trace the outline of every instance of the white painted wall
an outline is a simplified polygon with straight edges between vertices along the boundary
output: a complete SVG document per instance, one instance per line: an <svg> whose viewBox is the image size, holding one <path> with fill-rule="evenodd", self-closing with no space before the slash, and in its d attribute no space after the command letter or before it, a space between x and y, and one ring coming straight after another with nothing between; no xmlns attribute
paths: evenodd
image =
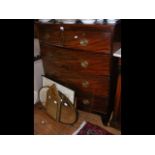
<svg viewBox="0 0 155 155"><path fill-rule="evenodd" d="M44 75L44 72L42 60L36 60L38 61L34 61L34 102L35 104L38 100L38 91L42 86L42 75ZM34 39L34 56L35 56L40 54L40 50L39 41L36 39Z"/></svg>
<svg viewBox="0 0 155 155"><path fill-rule="evenodd" d="M39 40L38 39L34 39L34 56L36 56L40 54L40 49Z"/></svg>

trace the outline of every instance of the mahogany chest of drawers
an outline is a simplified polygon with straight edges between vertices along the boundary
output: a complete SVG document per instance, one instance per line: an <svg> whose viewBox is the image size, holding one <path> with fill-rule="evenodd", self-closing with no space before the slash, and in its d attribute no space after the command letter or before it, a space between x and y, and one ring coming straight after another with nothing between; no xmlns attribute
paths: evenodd
<svg viewBox="0 0 155 155"><path fill-rule="evenodd" d="M73 24L53 24L47 23L45 24L41 23L37 23L37 31L40 42L41 50L41 55L43 62L45 74L47 77L52 79L66 86L75 90L77 99L77 107L82 110L90 112L99 113L106 116L108 119L111 110L110 106L113 97L111 91L113 87L112 84L112 70L113 62L112 53L115 47L114 39L115 29L115 25L101 24L103 25L95 25ZM120 44L116 44L119 45L115 48L120 48Z"/></svg>

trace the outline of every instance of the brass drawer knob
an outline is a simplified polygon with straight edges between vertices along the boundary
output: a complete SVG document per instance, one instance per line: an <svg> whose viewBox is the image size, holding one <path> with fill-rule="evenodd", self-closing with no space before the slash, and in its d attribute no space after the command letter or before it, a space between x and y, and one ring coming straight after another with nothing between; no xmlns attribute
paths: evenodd
<svg viewBox="0 0 155 155"><path fill-rule="evenodd" d="M87 99L83 99L82 102L84 105L89 105L90 103L91 102Z"/></svg>
<svg viewBox="0 0 155 155"><path fill-rule="evenodd" d="M82 81L82 87L87 88L89 86L89 82L88 81L84 81L83 83Z"/></svg>
<svg viewBox="0 0 155 155"><path fill-rule="evenodd" d="M81 62L81 67L86 68L87 68L89 64L88 61L85 60Z"/></svg>
<svg viewBox="0 0 155 155"><path fill-rule="evenodd" d="M88 42L88 40L86 39L81 39L80 41L80 45L83 46L87 46Z"/></svg>

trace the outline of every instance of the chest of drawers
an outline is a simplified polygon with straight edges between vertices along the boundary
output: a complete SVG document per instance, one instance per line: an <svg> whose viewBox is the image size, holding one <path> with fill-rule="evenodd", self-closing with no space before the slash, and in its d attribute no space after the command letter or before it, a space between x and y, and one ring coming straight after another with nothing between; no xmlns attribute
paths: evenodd
<svg viewBox="0 0 155 155"><path fill-rule="evenodd" d="M106 24L100 25L94 25L72 24L47 24L37 23L38 36L40 41L41 49L41 55L43 62L45 73L46 76L69 87L75 90L77 98L77 107L80 109L85 111L99 113L106 116L108 119L111 109L111 102L113 97L111 91L113 87L112 84L112 68L113 64L112 53L115 48L120 48L120 44L116 47L114 43L115 25L110 25Z"/></svg>

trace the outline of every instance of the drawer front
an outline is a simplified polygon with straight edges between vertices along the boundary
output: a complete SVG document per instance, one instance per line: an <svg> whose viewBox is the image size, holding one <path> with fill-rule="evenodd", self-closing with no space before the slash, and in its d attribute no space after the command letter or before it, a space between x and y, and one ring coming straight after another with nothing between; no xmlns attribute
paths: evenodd
<svg viewBox="0 0 155 155"><path fill-rule="evenodd" d="M51 27L50 25L46 24L45 25L43 24L44 25L39 25L39 38L41 42L44 42L51 45L62 45L62 31L60 31L60 25L54 25Z"/></svg>
<svg viewBox="0 0 155 155"><path fill-rule="evenodd" d="M77 108L81 110L88 111L86 112L91 112L92 108L93 100L93 96L90 92L90 95L88 92L87 94L79 95L78 94L77 101Z"/></svg>
<svg viewBox="0 0 155 155"><path fill-rule="evenodd" d="M73 77L77 77L78 75L83 76L93 76L91 75L100 76L109 76L110 74L110 56L108 55L84 52L73 50L69 50L61 48L55 47L51 47L43 46L45 47L41 47L42 51L42 57L44 65L45 73L52 74L60 74L65 76L67 75Z"/></svg>
<svg viewBox="0 0 155 155"><path fill-rule="evenodd" d="M96 30L86 31L88 30L81 31L75 30L73 31L69 30L65 30L64 33L64 41L63 43L64 47L76 49L80 49L90 51L101 52L110 53L111 47L111 33L109 32L105 32L100 30Z"/></svg>
<svg viewBox="0 0 155 155"><path fill-rule="evenodd" d="M68 79L68 83L72 83L75 84L76 89L80 92L84 93L91 92L93 93L93 95L101 96L105 96L105 97L109 96L109 86L110 88L109 81L109 77L105 77L93 79L88 78L84 77L81 79Z"/></svg>
<svg viewBox="0 0 155 155"><path fill-rule="evenodd" d="M108 97L92 96L94 95L90 96L89 94L84 94L80 96L78 96L77 101L77 108L81 110L83 110L89 112L95 112L100 113L107 114L108 108L108 103L109 105L108 101L109 103Z"/></svg>
<svg viewBox="0 0 155 155"><path fill-rule="evenodd" d="M46 76L51 78L52 79L57 81L71 88L77 92L77 93L84 94L90 92L94 95L99 96L105 96L105 97L109 96L109 89L110 85L109 81L109 77L104 77L96 78L94 79L89 77L77 78L73 78L61 75L61 73L58 77L57 75L46 74Z"/></svg>
<svg viewBox="0 0 155 155"><path fill-rule="evenodd" d="M97 112L106 114L108 106L109 90L109 83L108 78L102 77L101 79L95 80L89 79L88 81L89 83L82 79L73 79L65 78L61 76L59 77L47 75L47 77L48 77L66 86L75 90L77 98L77 107L78 109L90 112Z"/></svg>

